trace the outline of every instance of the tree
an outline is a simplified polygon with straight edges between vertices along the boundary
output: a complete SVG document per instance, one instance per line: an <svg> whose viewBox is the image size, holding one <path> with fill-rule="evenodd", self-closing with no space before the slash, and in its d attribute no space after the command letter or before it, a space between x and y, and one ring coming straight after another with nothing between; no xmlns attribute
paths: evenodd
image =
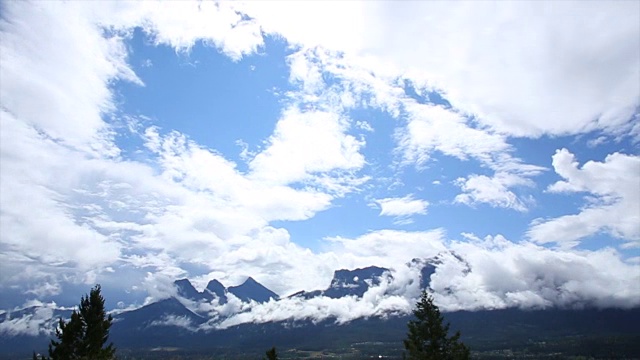
<svg viewBox="0 0 640 360"><path fill-rule="evenodd" d="M51 360L66 360L76 359L107 360L115 358L115 348L112 343L105 347L109 334L109 329L113 321L111 314L107 316L104 305L105 301L100 292L102 288L97 284L89 293L81 298L79 309L72 312L69 322L60 319L56 333L57 341L52 339L49 348L49 356Z"/></svg>
<svg viewBox="0 0 640 360"><path fill-rule="evenodd" d="M273 346L270 350L266 351L266 360L278 360L278 357L275 346L274 348Z"/></svg>
<svg viewBox="0 0 640 360"><path fill-rule="evenodd" d="M415 360L444 360L462 360L470 358L470 351L463 343L459 341L460 335L459 331L449 338L448 335L450 324L444 324L444 319L440 312L439 308L433 303L433 297L425 290L424 290L414 312L416 319L408 322L408 338L403 342L406 350L405 357Z"/></svg>

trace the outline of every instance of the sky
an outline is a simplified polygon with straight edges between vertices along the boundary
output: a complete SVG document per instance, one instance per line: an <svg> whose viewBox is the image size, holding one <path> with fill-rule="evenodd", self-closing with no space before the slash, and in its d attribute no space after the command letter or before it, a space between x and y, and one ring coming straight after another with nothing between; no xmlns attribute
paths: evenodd
<svg viewBox="0 0 640 360"><path fill-rule="evenodd" d="M2 1L0 7L0 308L9 309L39 303L71 306L96 283L100 283L109 308L133 308L171 295L173 280L188 277L199 290L214 277L227 286L238 285L250 276L282 296L328 287L334 271L374 265L393 269L399 280L412 259L440 256L444 263L431 282L444 292L435 300L446 309L550 306L575 304L622 307L640 306L640 1L543 2L335 1L151 2ZM408 301L371 295L366 300L376 305L360 312L347 304L334 302L327 311L366 314L389 308L407 309ZM272 305L254 311L254 315L292 314L295 303Z"/></svg>

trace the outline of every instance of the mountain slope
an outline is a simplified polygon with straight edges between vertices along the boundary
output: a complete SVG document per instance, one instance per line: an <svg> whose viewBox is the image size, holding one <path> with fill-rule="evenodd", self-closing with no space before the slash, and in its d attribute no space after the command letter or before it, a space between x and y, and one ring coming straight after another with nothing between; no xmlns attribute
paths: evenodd
<svg viewBox="0 0 640 360"><path fill-rule="evenodd" d="M226 290L230 293L234 295L244 302L248 302L252 300L261 303L267 302L272 299L277 301L280 297L275 293L253 279L254 278L248 277L245 282L240 285L230 287Z"/></svg>
<svg viewBox="0 0 640 360"><path fill-rule="evenodd" d="M351 296L362 297L370 287L379 285L382 277L389 269L373 266L361 268L351 270L343 269L335 271L330 286L324 290L317 290L308 292L302 291L289 296L290 297L300 297L306 299L310 299L319 296L324 296L335 299L341 298L347 296Z"/></svg>

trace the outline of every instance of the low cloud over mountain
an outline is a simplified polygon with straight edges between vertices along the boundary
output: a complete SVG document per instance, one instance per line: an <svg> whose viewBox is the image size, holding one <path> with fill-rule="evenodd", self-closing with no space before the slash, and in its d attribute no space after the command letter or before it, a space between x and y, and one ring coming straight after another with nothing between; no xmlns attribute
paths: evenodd
<svg viewBox="0 0 640 360"><path fill-rule="evenodd" d="M176 280L166 298L134 310L118 311L115 317L117 326L138 329L159 326L176 326L191 332L220 330L246 323L299 322L316 322L328 321L340 324L348 323L357 319L374 317L383 319L410 314L414 303L424 288L433 293L437 303L444 311L467 310L492 310L508 308L530 309L623 307L628 308L640 306L640 300L630 283L626 293L597 295L598 278L596 269L584 268L584 281L592 284L589 292L576 291L585 287L575 283L576 274L566 274L563 278L557 267L569 269L570 259L522 260L516 264L510 264L485 254L482 261L493 261L494 277L489 276L484 284L468 288L484 275L486 267L477 270L474 265L478 261L450 251L444 251L431 258L416 258L399 267L387 268L372 266L350 270L336 270L328 287L322 290L304 291L281 297L249 277L241 285L226 287L216 280L211 280L203 290L197 290L188 279ZM50 333L54 319L61 314L54 304L40 304L23 310L4 313L0 327L3 336L14 336L20 334L36 335ZM528 281L503 277L510 265ZM522 284L536 282L537 289L524 288Z"/></svg>

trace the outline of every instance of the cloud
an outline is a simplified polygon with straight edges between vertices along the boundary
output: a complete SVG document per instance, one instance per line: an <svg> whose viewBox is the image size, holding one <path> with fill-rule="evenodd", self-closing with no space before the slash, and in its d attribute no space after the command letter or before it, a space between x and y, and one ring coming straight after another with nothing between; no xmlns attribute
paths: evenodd
<svg viewBox="0 0 640 360"><path fill-rule="evenodd" d="M563 246L576 246L581 239L602 231L627 242L622 246L631 247L640 247L640 211L638 207L640 196L638 189L640 182L640 156L617 153L609 154L602 162L588 161L580 167L575 155L565 148L557 150L553 158L553 166L556 173L564 179L549 186L547 190L551 193L565 194L578 193L588 193L585 205L578 214L566 215L550 219L538 219L533 221L527 235L533 240L539 243L557 243Z"/></svg>
<svg viewBox="0 0 640 360"><path fill-rule="evenodd" d="M34 336L45 335L49 335L54 327L56 319L53 318L54 314L54 310L58 308L55 303L48 303L32 302L24 305L30 307L34 307L33 311L28 311L19 317L12 317L11 311L3 315L7 318L0 323L0 334L10 337L22 335Z"/></svg>
<svg viewBox="0 0 640 360"><path fill-rule="evenodd" d="M384 229L370 232L352 239L343 237L333 237L325 239L332 245L331 251L336 254L342 254L342 258L349 259L347 268L354 268L373 265L385 267L393 267L415 258L429 258L446 249L444 244L445 234L443 229L416 232L402 231Z"/></svg>
<svg viewBox="0 0 640 360"><path fill-rule="evenodd" d="M557 307L576 308L588 306L605 307L614 306L627 308L639 305L639 292L635 284L640 278L638 266L625 263L613 249L568 252L549 249L527 242L516 244L499 235L481 239L472 234L466 234L468 241L451 243L446 250L438 252L430 259L438 264L436 272L432 275L430 288L434 291L435 301L445 311L496 309L515 307L524 309ZM299 297L287 298L262 304L255 304L224 319L217 319L206 327L224 328L243 323L258 323L291 320L309 320L316 322L327 320L343 323L362 317L385 316L392 314L409 314L420 292L418 287L420 267L417 263L396 265L378 286L371 286L362 298L350 297L334 299L321 296L306 300ZM407 241L409 233L385 231L389 242ZM359 245L366 245L367 239L358 239ZM417 241L413 248L420 248Z"/></svg>
<svg viewBox="0 0 640 360"><path fill-rule="evenodd" d="M254 20L244 17L228 4L210 1L165 3L161 1L149 1L142 3L130 3L106 2L84 6L87 16L97 24L120 31L127 32L136 27L140 27L155 45L167 45L178 51L187 53L199 42L218 49L233 60L238 62L243 56L256 52L263 43L262 33L259 25Z"/></svg>
<svg viewBox="0 0 640 360"><path fill-rule="evenodd" d="M112 133L109 127L102 119L102 114L115 110L113 95L108 84L117 79L128 81L141 85L141 81L127 65L127 51L118 35L105 36L84 12L82 3L64 4L53 2L34 4L26 1L3 4L3 15L0 26L4 40L0 46L0 76L3 80L0 89L2 100L3 119L10 115L36 128L50 138L70 146L100 155L115 156L120 150L111 143Z"/></svg>
<svg viewBox="0 0 640 360"><path fill-rule="evenodd" d="M290 41L309 47L321 46L362 57L377 71L403 73L443 91L454 107L475 115L478 122L503 134L530 137L577 134L597 130L621 134L632 127L640 93L640 84L635 80L640 76L638 43L640 34L639 4L632 2L605 2L542 4L531 2L503 3L461 2L452 5L434 2L410 2L400 5L385 2L371 3L327 4L316 2L302 6L281 2L265 4L250 2L242 5L241 10L256 19L267 33L278 33Z"/></svg>
<svg viewBox="0 0 640 360"><path fill-rule="evenodd" d="M372 296L382 289L378 287L369 290L362 299L351 297L333 299L322 296L306 300L298 298L283 299L277 302L273 301L265 304L260 304L253 307L249 311L236 314L218 324L216 328L225 328L244 323L255 323L274 322L288 320L298 321L307 320L318 322L325 320L332 320L339 324L343 324L362 317L369 317L374 316L385 317L391 314L405 314L411 311L412 305L407 299L399 296Z"/></svg>
<svg viewBox="0 0 640 360"><path fill-rule="evenodd" d="M494 154L504 152L511 149L503 136L480 129L476 129L469 126L465 117L455 111L439 105L421 104L409 100L404 102L405 108L408 113L408 125L398 133L398 145L404 160L421 165L428 161L432 152L437 151L449 156L455 157L461 160L465 160L470 156L486 163L492 162Z"/></svg>
<svg viewBox="0 0 640 360"><path fill-rule="evenodd" d="M483 166L495 171L493 176L473 174L456 179L455 183L463 192L455 197L454 202L472 205L485 203L495 207L510 208L521 212L526 211L529 200L519 197L512 189L516 187L533 187L534 183L530 178L542 173L543 168L534 165L524 164L521 160L510 155L513 149L504 136L487 130L472 127L469 121L462 114L439 105L419 104L412 100L404 100L403 105L408 114L408 124L396 133L398 144L396 151L400 152L405 164L415 164L420 167L427 163L435 151L465 161L472 157Z"/></svg>
<svg viewBox="0 0 640 360"><path fill-rule="evenodd" d="M457 269L451 272L444 270L432 277L434 291L446 294L440 297L444 307L454 309L460 304L471 308L475 306L490 307L512 307L589 306L605 307L610 306L632 307L638 305L637 295L638 288L632 284L640 279L638 266L624 262L615 250L608 248L595 251L568 251L548 249L528 242L516 244L498 235L471 242L456 242L450 247L470 264L471 272L465 275Z"/></svg>
<svg viewBox="0 0 640 360"><path fill-rule="evenodd" d="M522 200L513 192L509 188L515 186L532 186L532 182L528 179L507 173L496 173L492 178L484 175L471 175L466 178L458 178L454 183L462 189L463 193L456 196L454 202L461 203L472 206L476 204L485 203L495 207L509 208L523 212L527 210L527 204Z"/></svg>
<svg viewBox="0 0 640 360"><path fill-rule="evenodd" d="M400 198L389 198L377 199L373 201L381 207L380 216L407 217L418 214L422 215L426 214L429 203L424 200L414 199L412 195L408 195Z"/></svg>
<svg viewBox="0 0 640 360"><path fill-rule="evenodd" d="M321 111L302 112L294 107L285 110L264 150L256 155L249 163L251 171L249 175L252 180L274 184L288 184L309 181L313 184L313 175L333 172L346 172L358 170L364 166L364 156L358 151L365 143L346 133L349 126L349 121L334 113Z"/></svg>
<svg viewBox="0 0 640 360"><path fill-rule="evenodd" d="M355 247L361 250L353 259L354 263L371 261L379 256L386 260L386 265L392 270L381 278L379 285L371 286L360 298L351 296L335 299L321 296L306 300L300 297L287 298L262 304L241 302L229 293L227 303L220 305L217 301L197 303L180 298L184 305L202 315L207 315L211 320L197 328L185 318L166 317L153 324L181 326L193 331L219 329L245 323L260 323L290 320L319 322L327 320L344 323L363 317L409 314L420 293L419 284L420 268L424 262L392 261L396 255L405 256L415 255L438 265L431 279L430 288L434 293L436 304L444 311L514 308L524 309L557 307L566 308L580 308L585 306L630 308L640 305L640 291L635 285L640 279L640 265L623 261L616 250L609 248L593 251L570 251L545 248L530 242L515 243L499 235L479 238L473 234L464 234L466 241L448 241L443 243L442 233L406 232L386 230L353 239L335 239L337 243L351 250ZM0 328L8 334L26 332L34 334L52 326L45 321L53 317L46 306L38 316L29 314L1 323ZM383 257L382 253L399 248L408 248L412 251L390 253L392 257ZM175 288L167 282L167 293L176 296ZM319 288L326 288L330 281L326 280Z"/></svg>
<svg viewBox="0 0 640 360"><path fill-rule="evenodd" d="M497 237L486 241L500 246L451 244L442 228L418 233L376 229L360 236L328 238L316 252L293 242L279 221L304 221L333 206L336 200L361 191L368 178L364 152L371 125L350 119L351 108L381 109L396 119L397 153L408 165L425 166L438 155L479 164L482 171L464 175L455 182L462 192L452 200L471 205L483 204L525 211L531 201L517 190L536 187L532 179L545 170L517 158L509 142L512 136L575 134L600 129L608 136L622 136L633 125L629 117L637 106L637 3L559 5L552 9L532 8L526 3L500 5L413 3L270 3L150 2L15 2L3 3L0 84L0 177L2 285L13 284L34 295L54 295L64 283L107 282L147 296L148 302L171 295L171 283L176 277L194 276L202 283L214 276L232 285L249 274L280 294L325 287L335 269L374 265L394 267L397 280L403 263L414 257L430 257L451 248L468 258L472 271L466 275L460 262L450 257L434 284L447 295L447 287L457 292L438 299L449 309L510 306L542 306L580 302L621 306L634 304L637 266L625 263L613 249L588 252L550 250L528 243L506 245ZM214 47L236 61L263 47L263 34L281 33L289 43L303 45L289 57L291 91L273 134L255 152L244 152L247 172L227 157L181 133L138 123L120 112L116 88L121 81L144 86L128 64L126 42L138 26L155 45L166 45L179 52L187 52L199 43ZM603 162L589 162L579 169L567 152L554 155L554 170L565 179L548 188L551 193L587 192L591 195L581 213L533 223L528 234L535 243L573 241L603 230L635 246L637 238L637 156L613 154ZM367 300L319 300L299 313L333 314L344 321L358 314L378 314L383 309L406 310L407 301L398 295L377 297L376 289ZM381 215L399 216L426 211L428 201L406 198L380 198ZM448 99L452 107L420 103L407 96L404 80L409 80L419 93L436 90ZM129 160L117 145L116 134L128 131L145 145ZM300 306L293 301L255 309L254 318L277 318ZM11 325L32 332L42 317L32 317ZM546 11L545 21L525 15ZM592 284L587 281L587 273L596 274Z"/></svg>
<svg viewBox="0 0 640 360"><path fill-rule="evenodd" d="M0 111L3 120L0 133L1 165L3 170L0 176L0 191L3 195L1 212L3 245L11 249L24 251L28 256L37 258L44 263L59 263L72 262L85 269L106 264L118 259L120 245L116 242L73 218L73 211L63 199L73 196L69 190L76 186L79 178L97 169L93 161L85 158L38 133L33 127L19 121L6 111ZM56 173L67 175L60 176L56 182L50 182L47 174ZM43 216L32 216L36 208ZM77 160L72 166L68 162L72 159ZM29 164L41 164L38 168Z"/></svg>
<svg viewBox="0 0 640 360"><path fill-rule="evenodd" d="M514 151L506 136L478 125L476 119L455 109L431 103L421 103L408 96L404 88L406 84L399 76L373 75L364 63L345 54L340 54L319 48L299 50L288 57L292 68L290 80L301 85L301 94L296 92L296 100L337 111L343 111L360 106L376 108L386 111L398 120L406 121L406 125L397 127L395 133L396 147L395 151L401 158L400 165L414 165L420 169L425 168L436 153L446 155L464 161L474 160L495 173L491 176L472 174L455 182L464 191L454 201L470 205L485 203L495 207L511 208L522 212L527 210L532 200L518 195L516 188L535 186L530 178L539 175L545 168L525 163L512 155ZM338 79L329 85L324 81L324 77ZM419 91L426 90L417 85Z"/></svg>
<svg viewBox="0 0 640 360"><path fill-rule="evenodd" d="M149 326L175 326L194 331L197 329L192 322L187 316L165 315L160 320L156 320L150 323Z"/></svg>

